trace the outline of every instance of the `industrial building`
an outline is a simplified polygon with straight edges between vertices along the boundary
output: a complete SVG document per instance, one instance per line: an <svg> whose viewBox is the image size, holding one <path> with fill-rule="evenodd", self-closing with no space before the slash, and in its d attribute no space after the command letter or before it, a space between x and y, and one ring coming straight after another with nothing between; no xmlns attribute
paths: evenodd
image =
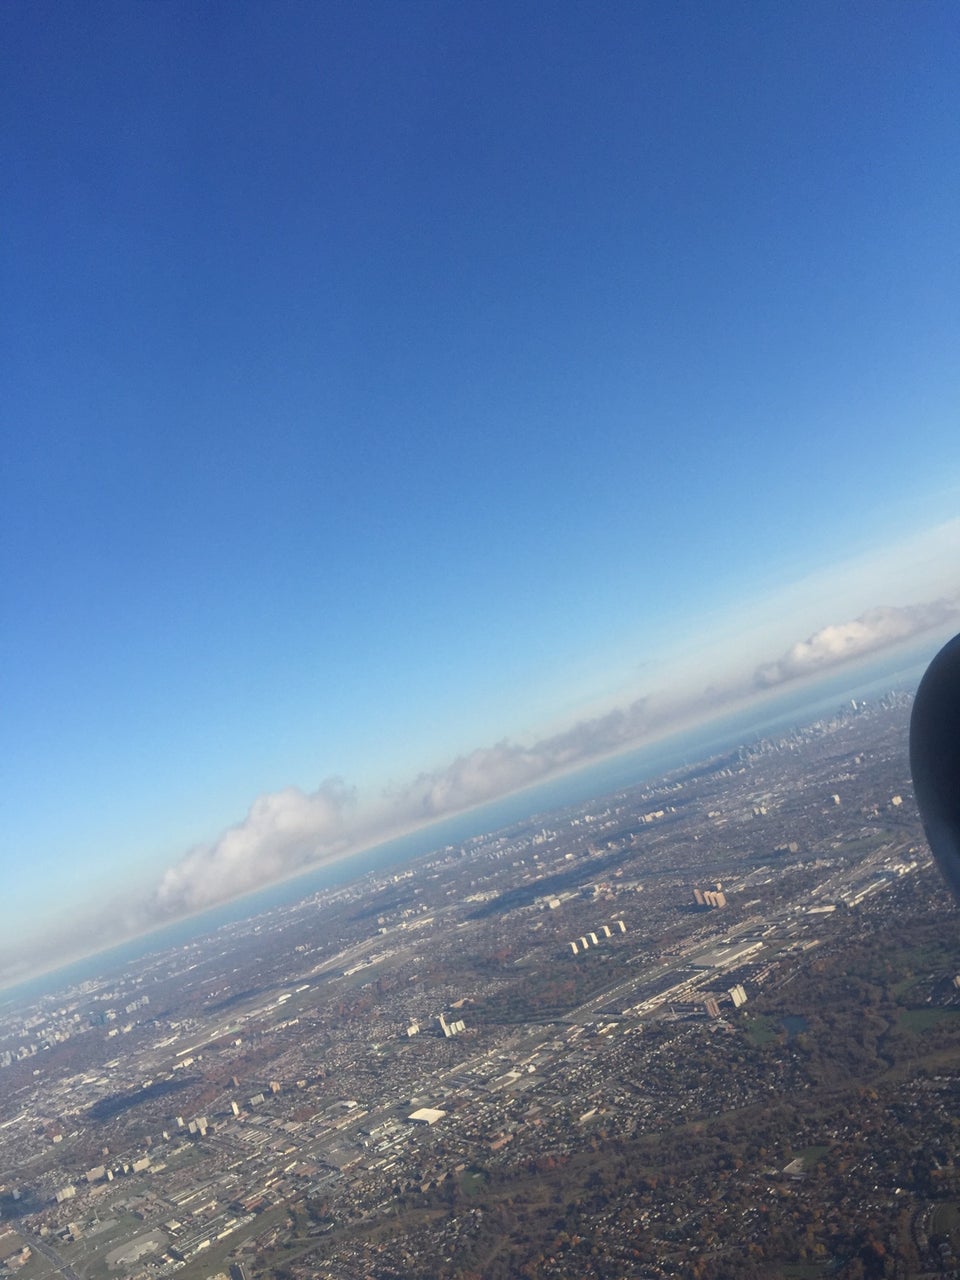
<svg viewBox="0 0 960 1280"><path fill-rule="evenodd" d="M446 1116L447 1112L443 1110L434 1108L424 1107L415 1111L408 1116L408 1121L415 1124L431 1126Z"/></svg>

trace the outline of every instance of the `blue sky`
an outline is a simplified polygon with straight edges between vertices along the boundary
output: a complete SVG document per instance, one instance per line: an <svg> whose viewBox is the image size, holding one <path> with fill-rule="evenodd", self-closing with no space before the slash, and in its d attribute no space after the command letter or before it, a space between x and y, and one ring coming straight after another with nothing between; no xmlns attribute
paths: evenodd
<svg viewBox="0 0 960 1280"><path fill-rule="evenodd" d="M704 688L732 698L757 692L759 668L787 679L912 635L948 635L958 583L960 219L960 29L953 4L123 4L13 3L0 10L4 174L2 356L5 450L0 486L2 839L4 964L35 963L38 931L50 957L197 904L197 877L233 890L410 822L715 708ZM87 907L118 893L129 906L95 925ZM819 636L790 666L791 645Z"/></svg>

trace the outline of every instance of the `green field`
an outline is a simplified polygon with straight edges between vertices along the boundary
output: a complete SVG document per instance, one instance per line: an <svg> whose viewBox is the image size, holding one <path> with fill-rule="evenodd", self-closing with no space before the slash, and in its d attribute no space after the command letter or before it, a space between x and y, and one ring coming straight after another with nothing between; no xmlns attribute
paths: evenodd
<svg viewBox="0 0 960 1280"><path fill-rule="evenodd" d="M960 1009L933 1007L905 1009L899 1015L899 1025L905 1030L917 1033L921 1033L945 1021L956 1019L960 1014Z"/></svg>
<svg viewBox="0 0 960 1280"><path fill-rule="evenodd" d="M473 1169L462 1172L460 1176L460 1187L462 1192L466 1195L470 1196L479 1194L484 1188L488 1179L485 1174L478 1170Z"/></svg>
<svg viewBox="0 0 960 1280"><path fill-rule="evenodd" d="M805 1148L798 1153L799 1158L803 1159L806 1170L812 1169L828 1152L831 1149L826 1145L812 1145Z"/></svg>
<svg viewBox="0 0 960 1280"><path fill-rule="evenodd" d="M751 1040L759 1047L764 1048L777 1039L779 1032L777 1024L772 1020L762 1016L747 1019L747 1032Z"/></svg>
<svg viewBox="0 0 960 1280"><path fill-rule="evenodd" d="M936 1206L931 1216L930 1225L930 1234L950 1237L951 1242L955 1250L960 1244L960 1205L955 1202L946 1202Z"/></svg>

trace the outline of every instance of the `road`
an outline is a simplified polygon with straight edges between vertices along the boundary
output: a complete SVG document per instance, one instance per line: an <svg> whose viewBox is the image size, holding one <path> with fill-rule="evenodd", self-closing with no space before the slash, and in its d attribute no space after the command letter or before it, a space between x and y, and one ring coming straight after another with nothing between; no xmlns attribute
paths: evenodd
<svg viewBox="0 0 960 1280"><path fill-rule="evenodd" d="M28 1232L18 1226L17 1233L31 1248L49 1261L66 1280L82 1280L76 1270L62 1259L47 1241Z"/></svg>

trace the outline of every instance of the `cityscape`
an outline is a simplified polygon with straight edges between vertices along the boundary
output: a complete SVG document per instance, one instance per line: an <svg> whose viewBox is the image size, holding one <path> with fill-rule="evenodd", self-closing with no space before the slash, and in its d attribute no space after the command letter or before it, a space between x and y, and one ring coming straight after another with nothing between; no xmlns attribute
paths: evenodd
<svg viewBox="0 0 960 1280"><path fill-rule="evenodd" d="M261 913L71 988L3 1007L0 1023L0 1276L109 1280L410 1277L913 1276L953 1273L960 1250L960 1173L953 1144L960 1119L960 944L954 912L921 833L906 762L910 694L895 690L874 701L851 699L833 714L584 804L526 820Z"/></svg>
<svg viewBox="0 0 960 1280"><path fill-rule="evenodd" d="M0 482L0 1280L931 1280L960 1275L960 750L960 691L959 30L956 0L719 4L194 0L6 0L0 7L4 445Z"/></svg>

